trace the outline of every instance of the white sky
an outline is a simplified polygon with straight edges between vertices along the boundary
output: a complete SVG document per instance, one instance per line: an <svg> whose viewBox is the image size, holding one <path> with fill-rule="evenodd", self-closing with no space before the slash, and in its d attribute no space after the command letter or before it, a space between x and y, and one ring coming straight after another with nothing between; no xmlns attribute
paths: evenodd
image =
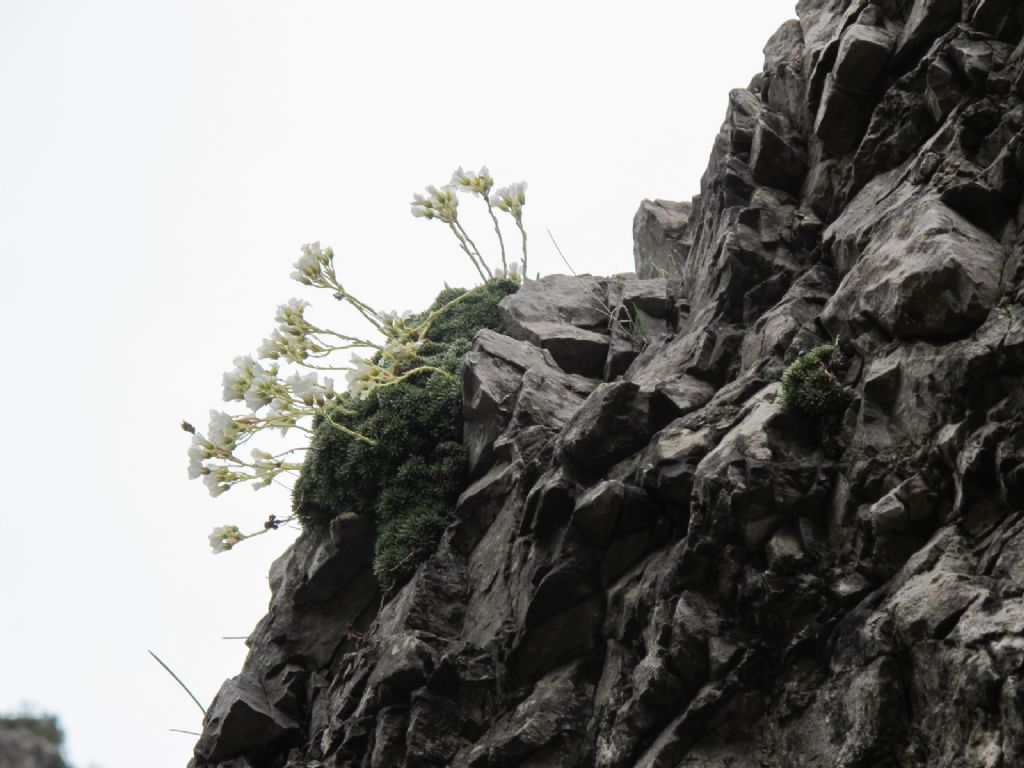
<svg viewBox="0 0 1024 768"><path fill-rule="evenodd" d="M443 284L469 284L474 273L441 226L409 216L411 193L447 182L454 167L488 164L499 185L526 179L532 274L564 271L544 229L551 228L576 270L603 274L632 270L631 221L641 198L687 199L695 193L732 87L743 86L762 65L762 44L793 9L793 0L578 2L340 2L0 0L0 303L9 324L0 396L5 407L0 506L0 712L30 704L60 715L68 732L69 754L78 768L184 768L195 740L169 728L200 729L199 710L145 652L155 649L207 703L225 678L237 674L245 653L243 642L219 638L247 634L267 607L267 566L287 545L288 533L263 537L215 558L205 542L211 527L230 521L252 530L270 513L288 514L286 491L239 488L215 500L185 476L187 437L176 425L186 416L204 428L209 408L220 408L220 375L271 332L275 306L296 295L318 301L325 324L345 324L338 307L287 279L302 242L333 244L340 274L353 291L382 309L420 309Z"/></svg>

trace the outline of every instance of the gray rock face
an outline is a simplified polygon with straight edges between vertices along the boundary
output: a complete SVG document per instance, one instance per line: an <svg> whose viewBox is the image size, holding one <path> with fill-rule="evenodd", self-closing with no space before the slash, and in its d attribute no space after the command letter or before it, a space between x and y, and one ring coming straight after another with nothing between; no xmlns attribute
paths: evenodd
<svg viewBox="0 0 1024 768"><path fill-rule="evenodd" d="M252 635L246 668L219 695L197 749L196 768L386 767L541 768L805 767L1004 768L1024 764L1024 42L1024 6L1011 0L800 0L797 20L785 23L765 47L765 67L747 89L734 90L697 197L690 203L643 201L634 221L636 276L553 276L530 282L502 304L503 329L479 333L462 373L471 481L435 556L383 605L369 572L370 536L358 518L341 516L324 542L305 534L273 569L271 611ZM814 420L780 407L778 381L801 350L835 342L844 360L845 411Z"/></svg>
<svg viewBox="0 0 1024 768"><path fill-rule="evenodd" d="M63 734L56 719L51 717L19 716L0 717L0 768L69 768L62 757Z"/></svg>
<svg viewBox="0 0 1024 768"><path fill-rule="evenodd" d="M638 273L641 278L655 278L678 273L691 247L686 235L692 208L690 203L659 200L652 201L644 200L636 213L633 224L634 242L634 252Z"/></svg>

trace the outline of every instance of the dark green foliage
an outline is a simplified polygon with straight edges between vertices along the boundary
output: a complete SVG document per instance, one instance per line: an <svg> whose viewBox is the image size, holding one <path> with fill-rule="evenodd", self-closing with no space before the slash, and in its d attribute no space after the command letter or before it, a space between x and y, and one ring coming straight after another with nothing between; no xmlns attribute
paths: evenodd
<svg viewBox="0 0 1024 768"><path fill-rule="evenodd" d="M802 355L787 369L782 378L782 388L780 404L790 410L814 417L841 410L846 407L849 397L837 375L838 361L838 353L833 344L825 344L817 347Z"/></svg>
<svg viewBox="0 0 1024 768"><path fill-rule="evenodd" d="M474 290L453 309L443 314L433 322L426 336L432 342L449 343L459 340L471 341L476 332L483 328L496 328L498 324L498 303L506 296L515 293L518 289L518 285L510 280L494 280ZM438 295L428 311L438 309L465 293L464 289L447 288Z"/></svg>
<svg viewBox="0 0 1024 768"><path fill-rule="evenodd" d="M495 281L467 293L461 289L445 289L426 312L407 321L411 326L458 297L466 296L434 320L416 359L402 363L405 370L428 364L450 373L422 372L398 384L377 389L361 400L346 393L340 396L330 418L376 441L374 445L352 438L323 419L317 421L306 460L293 494L293 509L307 527L322 527L342 511L374 516L377 523L375 570L382 587L388 591L404 581L433 550L465 482L465 454L462 444L462 405L459 374L463 360L478 329L498 326L497 303L517 288L511 281Z"/></svg>

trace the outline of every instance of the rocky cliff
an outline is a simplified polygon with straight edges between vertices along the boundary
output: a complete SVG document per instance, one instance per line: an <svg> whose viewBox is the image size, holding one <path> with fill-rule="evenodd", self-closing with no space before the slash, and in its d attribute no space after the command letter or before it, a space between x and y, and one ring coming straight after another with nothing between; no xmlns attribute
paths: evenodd
<svg viewBox="0 0 1024 768"><path fill-rule="evenodd" d="M372 536L366 520L341 514L326 538L305 535L273 566L271 610L249 639L250 655L240 676L226 683L210 710L193 764L201 768L482 767L919 767L1024 765L1024 215L1024 6L1013 0L805 0L766 45L764 71L733 93L698 196L690 203L643 202L635 220L636 276L543 278L503 301L503 332L481 332L464 367L464 409L472 478L438 551L397 594L382 601L369 570ZM788 364L823 341L838 344L849 401L844 412L813 418L780 407L779 381Z"/></svg>
<svg viewBox="0 0 1024 768"><path fill-rule="evenodd" d="M0 768L69 768L62 757L63 733L56 718L45 716L25 715L21 716L0 716Z"/></svg>

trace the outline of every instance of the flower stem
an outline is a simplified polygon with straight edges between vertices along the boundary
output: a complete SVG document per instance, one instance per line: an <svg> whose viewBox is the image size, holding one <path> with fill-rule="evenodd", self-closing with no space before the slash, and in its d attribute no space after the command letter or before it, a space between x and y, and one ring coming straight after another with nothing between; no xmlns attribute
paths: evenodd
<svg viewBox="0 0 1024 768"><path fill-rule="evenodd" d="M484 194L483 198L487 206L488 213L493 223L500 247L503 273L504 277L508 277L508 267L505 247L499 223L497 218L494 213L488 195Z"/></svg>

